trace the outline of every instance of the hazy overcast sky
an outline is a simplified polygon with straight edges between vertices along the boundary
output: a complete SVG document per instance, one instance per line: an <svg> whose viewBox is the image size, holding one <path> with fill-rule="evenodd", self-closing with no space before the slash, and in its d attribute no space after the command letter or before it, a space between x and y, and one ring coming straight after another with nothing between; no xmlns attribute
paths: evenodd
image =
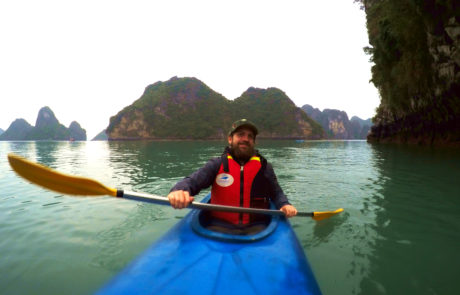
<svg viewBox="0 0 460 295"><path fill-rule="evenodd" d="M81 0L77 1L19 0L0 2L0 128L6 130L15 119L24 118L33 126L40 107L48 106L53 110L58 120L67 127L74 119L86 129L89 140L109 125L109 118L141 96L146 86L173 77L195 77L229 99L235 99L251 86L261 88L276 87L284 91L298 107L308 104L320 109L330 108L346 111L349 117L358 116L364 119L372 117L379 102L378 92L369 81L371 77L369 58L362 50L368 43L364 12L352 0L304 1L234 1L169 0L165 1L113 1Z"/></svg>

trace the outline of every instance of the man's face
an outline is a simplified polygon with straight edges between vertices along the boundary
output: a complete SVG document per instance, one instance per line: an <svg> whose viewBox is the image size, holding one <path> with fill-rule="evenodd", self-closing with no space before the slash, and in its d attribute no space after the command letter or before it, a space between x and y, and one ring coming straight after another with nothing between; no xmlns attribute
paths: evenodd
<svg viewBox="0 0 460 295"><path fill-rule="evenodd" d="M248 128L243 127L238 129L233 134L233 135L228 137L228 142L230 146L234 152L237 157L241 159L247 160L254 155L254 151L255 139L254 133Z"/></svg>

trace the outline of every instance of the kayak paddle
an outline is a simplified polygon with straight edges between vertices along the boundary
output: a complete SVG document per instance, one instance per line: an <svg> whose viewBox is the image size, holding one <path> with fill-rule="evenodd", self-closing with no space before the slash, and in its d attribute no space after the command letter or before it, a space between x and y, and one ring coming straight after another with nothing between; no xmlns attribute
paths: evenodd
<svg viewBox="0 0 460 295"><path fill-rule="evenodd" d="M16 173L27 180L33 183L53 191L65 194L80 196L98 196L107 195L115 197L146 202L165 205L170 205L169 198L144 193L130 192L108 187L93 179L65 174L40 164L32 162L11 152L8 156L8 160L11 166ZM253 213L284 216L283 212L279 210L262 209L227 206L205 203L193 202L187 207L193 209L210 210L241 213ZM325 219L342 212L342 208L333 211L315 212L298 212L296 216L304 216L311 217L317 221Z"/></svg>

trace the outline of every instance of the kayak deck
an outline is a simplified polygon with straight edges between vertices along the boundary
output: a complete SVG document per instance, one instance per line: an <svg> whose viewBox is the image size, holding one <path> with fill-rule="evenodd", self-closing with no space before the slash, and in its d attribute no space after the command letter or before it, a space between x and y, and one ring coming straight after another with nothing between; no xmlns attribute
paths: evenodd
<svg viewBox="0 0 460 295"><path fill-rule="evenodd" d="M184 218L104 287L98 294L228 294L236 295L251 294L321 294L302 248L290 225L284 217L273 217L266 229L253 235L244 236L213 232L201 226L199 221L201 211L195 210L187 214Z"/></svg>

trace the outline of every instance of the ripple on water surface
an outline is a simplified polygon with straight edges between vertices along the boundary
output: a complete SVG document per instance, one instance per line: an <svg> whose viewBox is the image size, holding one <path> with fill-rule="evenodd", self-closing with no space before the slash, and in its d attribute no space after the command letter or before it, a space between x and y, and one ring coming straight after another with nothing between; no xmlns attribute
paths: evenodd
<svg viewBox="0 0 460 295"><path fill-rule="evenodd" d="M291 202L301 211L326 211L343 207L346 211L337 216L318 222L308 218L295 217L291 221L308 258L324 294L456 294L456 261L460 261L457 246L460 242L459 198L460 158L458 151L435 151L370 145L363 141L301 142L275 141L259 141L260 152L273 164L280 183ZM75 144L66 142L0 142L0 196L0 272L0 286L2 294L33 294L38 290L47 294L91 294L185 215L187 211L107 197L71 197L47 191L20 179L9 168L5 154L14 152L64 172L93 178L109 186L165 196L174 183L201 166L209 159L220 155L223 149L222 142L84 142Z"/></svg>

